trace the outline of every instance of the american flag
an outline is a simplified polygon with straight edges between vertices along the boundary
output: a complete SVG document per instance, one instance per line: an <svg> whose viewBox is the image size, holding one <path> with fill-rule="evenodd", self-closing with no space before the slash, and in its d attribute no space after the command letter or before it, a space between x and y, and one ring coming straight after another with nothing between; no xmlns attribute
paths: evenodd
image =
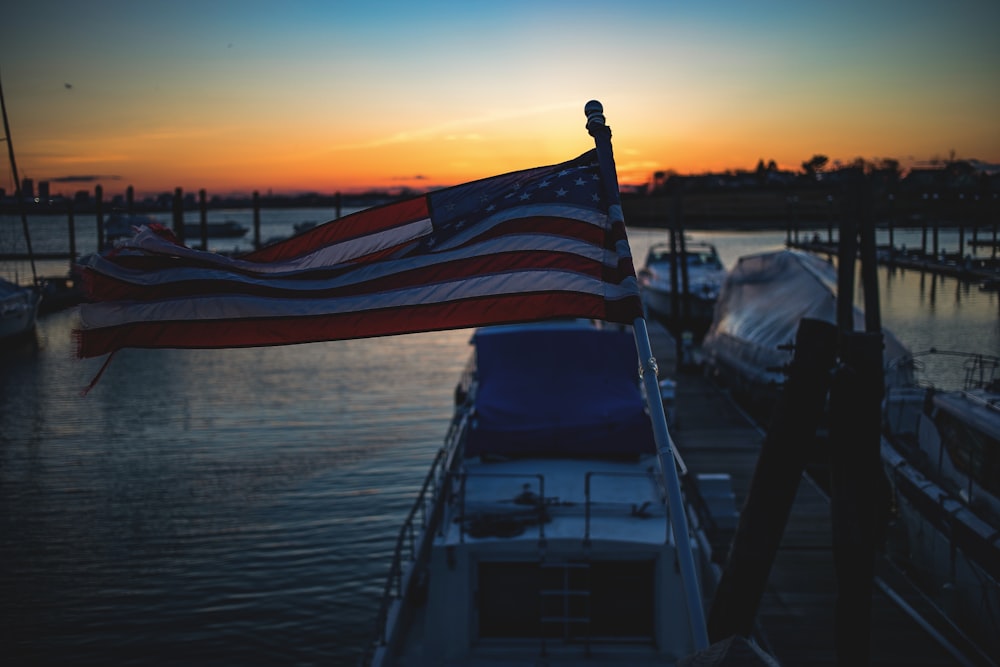
<svg viewBox="0 0 1000 667"><path fill-rule="evenodd" d="M92 255L82 268L90 300L81 306L77 340L79 357L99 356L123 348L216 348L278 345L368 337L568 317L582 317L629 324L643 313L622 216L611 216L594 150L565 163L504 174L370 209L320 225L305 233L236 258L179 245L166 230L146 227L107 255Z"/></svg>

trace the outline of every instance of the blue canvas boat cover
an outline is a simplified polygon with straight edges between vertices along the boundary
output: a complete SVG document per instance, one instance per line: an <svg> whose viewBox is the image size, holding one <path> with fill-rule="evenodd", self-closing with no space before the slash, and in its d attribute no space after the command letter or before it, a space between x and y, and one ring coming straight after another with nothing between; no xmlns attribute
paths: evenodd
<svg viewBox="0 0 1000 667"><path fill-rule="evenodd" d="M656 452L651 426L639 385L637 352L631 331L600 329L590 326L558 327L504 327L481 329L474 336L478 382L474 415L466 446L466 456L489 454L504 456L624 456Z"/></svg>

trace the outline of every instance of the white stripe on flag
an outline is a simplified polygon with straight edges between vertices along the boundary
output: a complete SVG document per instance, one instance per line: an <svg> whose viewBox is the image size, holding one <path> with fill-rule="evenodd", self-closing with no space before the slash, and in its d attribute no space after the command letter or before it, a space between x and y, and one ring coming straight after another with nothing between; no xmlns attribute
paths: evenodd
<svg viewBox="0 0 1000 667"><path fill-rule="evenodd" d="M102 302L90 304L80 315L82 324L87 330L140 322L244 319L327 315L448 302L497 295L531 294L551 291L580 293L600 296L608 301L633 296L636 288L634 278L628 278L619 285L612 285L587 275L551 270L536 270L501 275L483 276L382 292L372 295L311 299L270 298L246 295L198 296L151 302Z"/></svg>

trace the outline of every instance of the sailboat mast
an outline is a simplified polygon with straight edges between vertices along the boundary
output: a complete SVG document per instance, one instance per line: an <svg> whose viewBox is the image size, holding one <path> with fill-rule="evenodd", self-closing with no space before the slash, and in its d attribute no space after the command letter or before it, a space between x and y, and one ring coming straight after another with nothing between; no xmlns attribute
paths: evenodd
<svg viewBox="0 0 1000 667"><path fill-rule="evenodd" d="M29 228L23 200L20 181L16 165L15 155L12 142L7 112L3 93L2 80L0 80L0 111L2 111L3 122L10 164L15 185L15 196L22 223L23 233L25 238L32 274L33 285L37 283L37 276Z"/></svg>

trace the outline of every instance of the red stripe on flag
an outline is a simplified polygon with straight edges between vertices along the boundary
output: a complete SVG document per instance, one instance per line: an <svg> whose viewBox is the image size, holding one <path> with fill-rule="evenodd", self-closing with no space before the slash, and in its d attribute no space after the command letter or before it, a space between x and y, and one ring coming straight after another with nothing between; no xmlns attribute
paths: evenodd
<svg viewBox="0 0 1000 667"><path fill-rule="evenodd" d="M156 285L134 285L88 269L84 271L85 280L92 291L100 297L93 301L130 301L143 302L213 294L224 295L241 294L272 298L324 298L375 293L484 275L543 269L569 271L599 278L613 274L601 263L578 255L544 250L528 250L507 252L454 260L402 271L375 279L335 287L305 286L303 280L295 278L283 281L271 279L261 284L243 282L221 278L209 280L182 280ZM323 277L315 272L309 278L314 281L322 281ZM343 272L334 272L333 279Z"/></svg>
<svg viewBox="0 0 1000 667"><path fill-rule="evenodd" d="M266 247L241 257L249 261L264 263L290 259L313 251L317 248L380 232L429 217L426 197L418 197L367 210L325 223L284 241Z"/></svg>
<svg viewBox="0 0 1000 667"><path fill-rule="evenodd" d="M581 293L550 292L482 297L437 304L425 304L324 316L244 320L202 320L146 322L89 330L86 336L78 338L78 356L83 357L99 356L124 347L205 349L280 345L371 337L509 323L564 317L578 317L606 319L608 314L603 297Z"/></svg>
<svg viewBox="0 0 1000 667"><path fill-rule="evenodd" d="M599 226L571 218L536 215L521 218L515 218L498 224L458 247L462 247L491 239L514 234L544 234L576 239L601 247L604 245L607 232Z"/></svg>

